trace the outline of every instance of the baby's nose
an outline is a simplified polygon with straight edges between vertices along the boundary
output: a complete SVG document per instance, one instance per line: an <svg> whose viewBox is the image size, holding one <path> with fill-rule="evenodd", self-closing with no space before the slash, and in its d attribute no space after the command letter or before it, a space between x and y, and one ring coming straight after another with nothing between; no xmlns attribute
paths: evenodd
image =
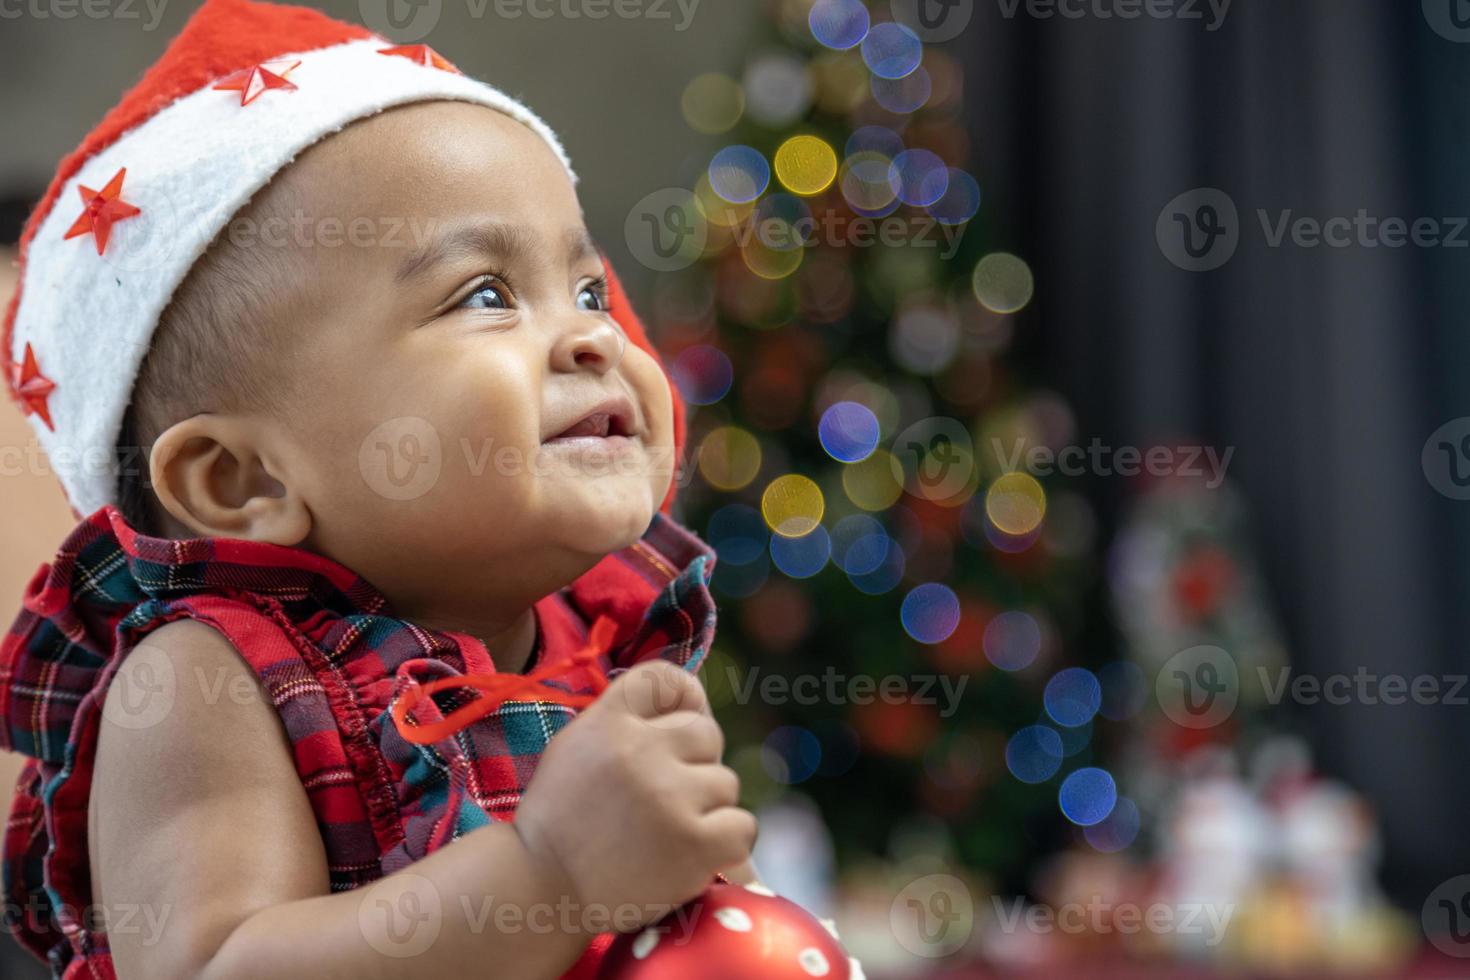
<svg viewBox="0 0 1470 980"><path fill-rule="evenodd" d="M606 321L581 314L558 337L552 349L552 365L555 369L568 372L591 369L603 375L619 364L626 349L627 339L621 331Z"/></svg>

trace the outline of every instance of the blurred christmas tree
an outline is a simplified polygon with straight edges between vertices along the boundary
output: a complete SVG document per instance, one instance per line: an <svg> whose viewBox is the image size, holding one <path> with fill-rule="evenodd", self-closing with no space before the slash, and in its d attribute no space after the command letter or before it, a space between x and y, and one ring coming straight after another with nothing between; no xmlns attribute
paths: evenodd
<svg viewBox="0 0 1470 980"><path fill-rule="evenodd" d="M660 275L652 312L691 414L689 477L682 517L717 547L721 632L705 676L733 746L749 804L760 805L794 790L816 800L844 859L889 858L917 838L955 862L1021 889L1026 863L1114 810L1112 778L1093 766L1093 718L1108 709L1100 677L1075 665L1097 572L1093 512L1079 495L1024 472L1025 454L1033 447L1059 448L1074 439L1071 412L1058 396L1029 386L1010 344L1033 297L1032 272L986 223L979 183L968 171L961 64L888 6L848 0L789 0L770 7L771 39L734 77L712 72L693 79L681 97L687 123L724 145L691 165L687 189L655 192L628 219L629 246Z"/></svg>

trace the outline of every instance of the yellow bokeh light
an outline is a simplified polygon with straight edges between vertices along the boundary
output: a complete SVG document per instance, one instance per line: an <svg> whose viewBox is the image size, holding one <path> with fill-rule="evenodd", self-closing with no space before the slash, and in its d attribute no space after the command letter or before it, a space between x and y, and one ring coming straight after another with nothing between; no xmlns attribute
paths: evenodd
<svg viewBox="0 0 1470 980"><path fill-rule="evenodd" d="M864 510L875 512L884 510L896 503L903 491L903 484L896 474L893 455L882 449L877 449L864 460L845 466L842 472L843 489L852 503ZM902 474L902 467L898 466L897 473Z"/></svg>
<svg viewBox="0 0 1470 980"><path fill-rule="evenodd" d="M770 248L760 241L757 236L753 235L741 247L742 259L751 272L764 279L773 280L782 279L794 273L803 261L805 248L781 249Z"/></svg>
<svg viewBox="0 0 1470 980"><path fill-rule="evenodd" d="M686 121L695 131L709 135L716 135L730 130L739 120L745 108L744 91L734 79L719 73L706 73L696 77L686 86L681 99L681 110Z"/></svg>
<svg viewBox="0 0 1470 980"><path fill-rule="evenodd" d="M748 485L758 473L762 458L761 447L756 437L744 429L731 425L712 430L701 443L698 464L700 472L708 483L717 489L728 492L738 490Z"/></svg>
<svg viewBox="0 0 1470 980"><path fill-rule="evenodd" d="M1024 260L1012 254L998 252L984 256L977 265L973 274L973 289L978 300L987 309L1000 314L1011 314L1023 309L1033 298L1035 285L1032 271Z"/></svg>
<svg viewBox="0 0 1470 980"><path fill-rule="evenodd" d="M801 537L813 531L819 524L825 509L824 497L818 485L809 478L796 474L786 474L772 481L762 494L761 509L767 524L776 533L786 537Z"/></svg>
<svg viewBox="0 0 1470 980"><path fill-rule="evenodd" d="M837 157L832 147L818 137L807 135L797 135L786 140L776 152L774 159L775 172L782 184L794 193L805 196L815 195L828 187L837 175Z"/></svg>
<svg viewBox="0 0 1470 980"><path fill-rule="evenodd" d="M1046 510L1046 497L1043 488L1031 475L1020 472L1009 472L996 479L986 494L986 513L997 529L1010 536L1024 536L1036 530L1044 518Z"/></svg>

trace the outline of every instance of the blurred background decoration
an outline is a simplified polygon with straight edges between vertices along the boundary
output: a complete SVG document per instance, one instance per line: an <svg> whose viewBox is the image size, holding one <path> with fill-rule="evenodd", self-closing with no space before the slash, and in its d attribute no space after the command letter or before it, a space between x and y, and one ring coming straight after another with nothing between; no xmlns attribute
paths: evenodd
<svg viewBox="0 0 1470 980"><path fill-rule="evenodd" d="M1419 456L1429 433L1466 410L1463 254L1448 249L1280 248L1254 225L1258 213L1470 215L1462 168L1470 56L1425 3L1194 4L1202 18L1105 16L1105 2L1043 16L1043 5L926 0L789 0L697 6L685 30L649 19L477 16L447 0L428 40L463 68L521 93L566 136L593 228L636 295L692 411L681 518L717 548L721 631L704 674L747 798L763 819L756 863L775 889L836 921L870 976L1465 976L1470 949L1450 885L1470 868L1465 707L1294 697L1291 680L1370 672L1442 679L1464 675L1470 515L1424 479ZM115 23L21 20L0 38L6 128L39 134L0 153L9 241L58 157L106 106L44 99L85 60L122 82L148 61L188 12L169 8L157 35ZM47 476L7 474L4 585L14 595L66 530L65 509ZM1239 250L1210 272L1184 271L1161 238L1171 200L1209 186L1238 206ZM32 442L11 412L0 435L8 448ZM1036 466L1083 447L1081 469ZM358 3L328 2L330 13L357 18Z"/></svg>

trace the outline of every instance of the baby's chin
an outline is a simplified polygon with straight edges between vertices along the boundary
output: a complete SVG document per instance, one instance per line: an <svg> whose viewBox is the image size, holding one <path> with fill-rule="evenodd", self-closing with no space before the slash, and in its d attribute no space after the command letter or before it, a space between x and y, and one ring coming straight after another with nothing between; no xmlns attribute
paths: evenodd
<svg viewBox="0 0 1470 980"><path fill-rule="evenodd" d="M616 486L570 487L568 495L571 499L554 508L555 513L548 521L548 531L563 548L589 556L600 557L630 546L639 540L653 519L657 505L648 482L628 481Z"/></svg>

